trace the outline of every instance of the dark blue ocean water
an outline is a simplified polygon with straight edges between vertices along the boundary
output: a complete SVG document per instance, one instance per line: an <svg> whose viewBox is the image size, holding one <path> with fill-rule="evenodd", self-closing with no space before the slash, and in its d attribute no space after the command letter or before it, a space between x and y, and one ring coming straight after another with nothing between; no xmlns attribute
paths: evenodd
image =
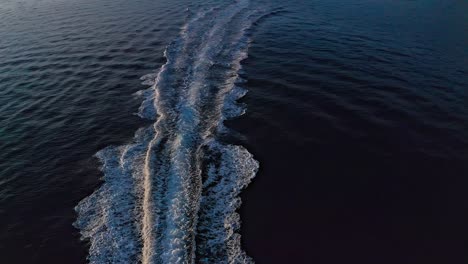
<svg viewBox="0 0 468 264"><path fill-rule="evenodd" d="M85 263L87 257L97 263L119 262L174 263L194 260L198 263L248 262L269 263L464 263L468 260L468 196L465 191L468 185L468 3L464 1L377 1L367 0L345 1L189 1L3 0L0 4L0 263ZM259 171L242 195L241 227L236 212L239 192L252 179L259 163ZM142 75L151 86L140 85Z"/></svg>

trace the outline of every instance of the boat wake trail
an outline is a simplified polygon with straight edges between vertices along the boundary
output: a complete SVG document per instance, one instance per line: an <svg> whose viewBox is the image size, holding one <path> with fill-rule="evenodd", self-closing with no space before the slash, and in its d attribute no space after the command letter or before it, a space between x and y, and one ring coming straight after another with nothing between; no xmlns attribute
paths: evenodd
<svg viewBox="0 0 468 264"><path fill-rule="evenodd" d="M105 182L99 189L79 203L76 208L78 216L75 226L81 230L82 238L90 240L89 262L94 263L253 263L240 246L240 219L236 211L241 204L239 192L248 185L258 170L258 164L244 147L223 143L219 138L230 131L222 124L224 120L244 114L245 107L235 101L247 93L237 85L243 80L238 75L241 61L246 58L249 41L248 31L256 21L271 13L251 7L248 1L240 0L226 5L203 10L193 15L182 29L180 35L167 47L165 54L167 61L156 75L148 75L141 78L152 87L141 92L144 98L139 113L142 117L155 120L154 125L138 130L131 144L118 147L109 147L96 154L102 162Z"/></svg>

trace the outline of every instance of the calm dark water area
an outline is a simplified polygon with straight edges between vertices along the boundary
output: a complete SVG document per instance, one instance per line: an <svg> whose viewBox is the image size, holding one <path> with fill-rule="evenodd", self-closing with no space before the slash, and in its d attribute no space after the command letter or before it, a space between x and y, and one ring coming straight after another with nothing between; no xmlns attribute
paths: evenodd
<svg viewBox="0 0 468 264"><path fill-rule="evenodd" d="M459 264L468 262L468 26L468 1L407 0L301 1L250 0L249 9L264 7L268 12L249 27L250 47L239 74L246 81L239 85L249 91L239 102L247 105L247 113L225 123L236 131L224 140L245 146L260 164L259 172L242 195L241 230L243 248L256 263L418 263ZM140 76L155 72L165 63L164 50L179 34L181 28L197 10L230 1L108 0L1 0L0 5L0 263L86 263L90 242L80 240L80 231L72 225L78 217L73 207L103 184L99 160L93 156L105 147L129 144L138 128L154 123L136 115L143 99L135 94L142 89Z"/></svg>

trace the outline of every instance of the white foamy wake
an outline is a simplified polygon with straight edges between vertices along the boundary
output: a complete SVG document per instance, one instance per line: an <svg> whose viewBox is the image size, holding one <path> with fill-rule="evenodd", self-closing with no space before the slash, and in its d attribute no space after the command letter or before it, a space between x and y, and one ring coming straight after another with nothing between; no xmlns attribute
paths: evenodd
<svg viewBox="0 0 468 264"><path fill-rule="evenodd" d="M104 184L91 195L80 202L76 208L78 216L75 226L81 230L82 238L90 240L89 262L94 263L247 263L253 262L240 247L240 220L236 211L240 205L239 193L253 179L259 165L245 148L220 142L219 135L229 132L223 125L223 120L244 114L245 108L235 101L245 95L246 91L236 85L242 81L238 75L241 61L247 57L248 29L266 13L252 7L247 0L240 0L229 4L204 10L194 15L183 28L178 38L165 51L167 61L157 75L143 76L144 82L152 87L142 92L144 99L139 112L142 117L156 120L153 126L138 130L132 144L119 147L109 147L97 153L103 164Z"/></svg>

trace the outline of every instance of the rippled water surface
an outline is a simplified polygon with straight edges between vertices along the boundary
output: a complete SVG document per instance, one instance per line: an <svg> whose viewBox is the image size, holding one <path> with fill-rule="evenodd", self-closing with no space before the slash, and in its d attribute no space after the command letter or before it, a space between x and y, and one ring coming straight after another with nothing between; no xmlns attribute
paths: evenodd
<svg viewBox="0 0 468 264"><path fill-rule="evenodd" d="M246 262L273 263L467 263L468 182L468 4L464 1L370 1L307 1L241 0L237 1L99 0L2 0L0 10L0 263L80 263L91 262L200 263ZM242 196L242 230L237 213L240 190L253 180Z"/></svg>

